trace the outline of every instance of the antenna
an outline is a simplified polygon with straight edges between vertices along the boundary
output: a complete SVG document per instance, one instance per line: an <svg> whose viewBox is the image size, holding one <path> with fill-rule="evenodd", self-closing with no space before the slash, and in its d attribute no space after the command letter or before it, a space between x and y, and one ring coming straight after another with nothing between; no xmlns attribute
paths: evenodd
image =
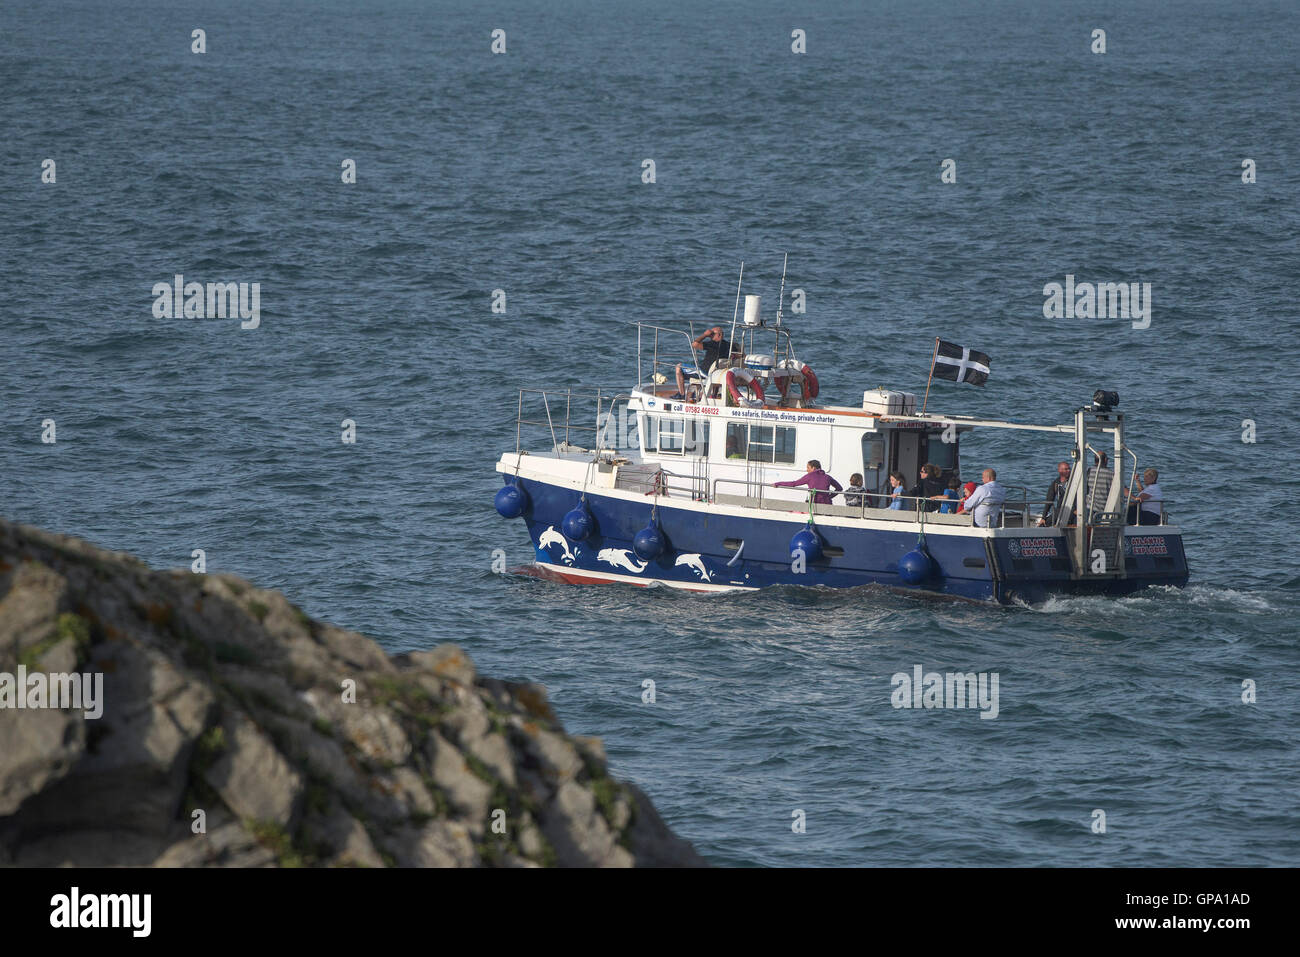
<svg viewBox="0 0 1300 957"><path fill-rule="evenodd" d="M735 306L733 310L733 321L728 342L728 354L725 358L730 362L730 352L733 347L731 344L734 340L736 322L738 315L738 307L741 289L741 285L743 281L743 272L744 264L742 260L740 267L740 276L738 283Z"/></svg>
<svg viewBox="0 0 1300 957"><path fill-rule="evenodd" d="M776 324L779 330L781 322L783 303L783 293L786 276L786 271L788 263L788 252L784 254L783 266L783 270L778 301L778 310Z"/></svg>
<svg viewBox="0 0 1300 957"><path fill-rule="evenodd" d="M774 343L773 362L775 367L776 356L779 352L780 333L783 304L783 293L787 267L788 263L788 252L784 254L783 265L783 270L778 301L778 309L774 337Z"/></svg>

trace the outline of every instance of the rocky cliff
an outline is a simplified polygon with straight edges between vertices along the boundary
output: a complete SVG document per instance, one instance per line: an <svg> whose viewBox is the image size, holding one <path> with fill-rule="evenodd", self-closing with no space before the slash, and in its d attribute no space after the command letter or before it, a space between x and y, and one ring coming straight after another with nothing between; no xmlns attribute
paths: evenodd
<svg viewBox="0 0 1300 957"><path fill-rule="evenodd" d="M462 651L451 644L390 658L368 638L310 618L277 592L261 590L232 575L154 571L132 557L0 520L0 865L319 866L677 866L703 863L690 845L670 832L640 790L609 776L600 740L565 735L540 686L482 678ZM16 707L18 694L35 705L33 674L102 674L102 716L88 718L88 699L78 708Z"/></svg>

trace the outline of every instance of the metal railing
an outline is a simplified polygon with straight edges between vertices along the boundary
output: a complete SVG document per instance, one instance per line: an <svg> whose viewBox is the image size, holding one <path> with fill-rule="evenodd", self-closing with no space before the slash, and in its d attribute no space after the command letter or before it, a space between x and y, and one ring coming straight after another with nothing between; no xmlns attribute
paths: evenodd
<svg viewBox="0 0 1300 957"><path fill-rule="evenodd" d="M693 368L701 377L705 374L699 368L692 345L695 338L694 323L689 322L689 332L647 323L637 323L638 332L637 355L637 387L642 388L648 383L653 391L654 386L660 384L654 381L655 375L662 375L665 382L673 381L675 387L675 366L680 363L684 368ZM679 336L684 340L684 351L672 353L678 358L660 359L660 337L661 333L672 342ZM648 380L642 376L642 366L645 347L644 339L648 331L651 342L650 375ZM662 360L669 369L669 373L659 373L659 367Z"/></svg>
<svg viewBox="0 0 1300 957"><path fill-rule="evenodd" d="M961 505L963 500L902 495L895 497L883 492L835 490L809 490L802 500L772 494L776 487L772 482L745 478L708 478L700 475L675 472L653 464L620 467L615 483L616 488L669 498L677 497L713 504L738 504L743 507L765 510L781 510L827 516L857 518L895 518L924 524L937 515L958 516L974 524L974 512L941 512L943 504ZM1029 498L1029 490L1022 486L1004 486L1011 494L999 505L995 522L987 528L1032 528L1040 502ZM1162 500L1159 525L1170 524ZM816 494L830 495L833 501L828 504L814 501ZM745 500L739 503L728 502L724 497ZM904 503L900 508L891 507L894 500ZM737 494L728 493L724 488L739 489ZM1018 519L1019 524L1008 524L1008 518ZM961 524L940 520L934 524ZM1140 527L1125 521L1123 527ZM845 500L836 504L836 497Z"/></svg>
<svg viewBox="0 0 1300 957"><path fill-rule="evenodd" d="M787 497L774 497L770 494L776 486L771 482L749 479L715 478L712 483L710 501L719 502L719 486L741 486L745 493L737 497L753 500L753 507L770 509L803 505L813 514L863 518L881 517L867 513L900 512L914 516L913 520L923 523L936 514L969 516L973 524L973 513L956 513L963 500L945 497L939 498L900 495L895 497L887 493L864 490L810 490L803 502ZM1019 498L1010 497L999 505L998 524L991 527L1005 527L1008 513L1020 518L1023 527L1029 524L1032 504L1028 498L1028 489L1021 486L1006 486L1007 490L1020 492ZM814 501L817 494L830 495L833 501L828 504ZM955 506L952 512L942 512L944 504ZM905 503L901 508L893 508L894 501ZM834 502L836 496L845 499L841 505ZM850 499L856 499L856 504L851 504Z"/></svg>
<svg viewBox="0 0 1300 957"><path fill-rule="evenodd" d="M638 321L637 386L654 392L655 386L670 383L675 387L676 365L682 364L684 372L691 370L703 379L707 372L700 368L696 350L693 346L696 337L694 321L688 321L689 331ZM735 328L739 335L752 337L766 333L774 336L773 361L796 358L789 333L785 329L739 326ZM660 338L661 334L672 344L680 335L684 342L684 349L676 352L665 347L661 356ZM732 360L729 356L721 356L717 361L715 368L744 367L743 359ZM650 374L648 379L643 377L643 363L647 348L649 352ZM728 322L715 322L702 327L706 330L720 325L729 339ZM663 383L655 382L655 375L663 376ZM661 363L667 371L660 371Z"/></svg>
<svg viewBox="0 0 1300 957"><path fill-rule="evenodd" d="M544 428L549 431L551 450L561 455L568 453L586 455L608 447L605 443L614 408L619 401L625 401L631 397L617 390L597 388L593 390L554 390L520 389L517 411L516 436L516 453L522 451L522 431L525 426ZM591 448L575 444L574 439L584 439L590 436ZM604 407L608 401L610 409L608 415L603 415ZM590 420L586 418L588 410L591 414ZM539 417L526 419L526 415Z"/></svg>
<svg viewBox="0 0 1300 957"><path fill-rule="evenodd" d="M1137 504L1139 508L1137 515L1138 523L1128 523L1126 515L1126 527L1144 527L1165 526L1171 524L1170 517L1165 507L1167 503L1164 499L1159 501L1150 503L1143 503L1137 502L1135 498L1130 504ZM1141 506L1144 504L1151 504L1159 506L1159 521L1152 523L1141 523L1142 511Z"/></svg>
<svg viewBox="0 0 1300 957"><path fill-rule="evenodd" d="M710 501L707 478L703 476L674 472L656 465L641 464L636 466L623 466L618 469L614 487L626 491L637 491L666 498L676 497L705 502Z"/></svg>
<svg viewBox="0 0 1300 957"><path fill-rule="evenodd" d="M1134 527L1141 522L1141 504L1133 493L1138 473L1138 459L1136 454L1124 443L1119 450L1121 461L1126 454L1133 460L1127 485L1121 486L1121 491L1118 514L1124 517L1122 524L1126 527ZM1084 473L1084 482L1088 480L1089 471L1092 477L1091 486L1085 488L1085 503L1088 509L1085 524L1092 525L1096 517L1107 513L1102 502L1099 507L1096 501L1097 487L1103 469L1093 466ZM1135 504L1139 505L1138 523L1128 523L1128 511ZM1168 524L1163 502L1160 502L1160 521L1154 524L1164 525ZM1120 476L1120 472L1107 468L1111 475L1110 481L1112 485ZM1086 444L1085 448L1100 460L1101 454L1090 444ZM1062 506L1068 505L1074 512L1074 506L1064 502Z"/></svg>

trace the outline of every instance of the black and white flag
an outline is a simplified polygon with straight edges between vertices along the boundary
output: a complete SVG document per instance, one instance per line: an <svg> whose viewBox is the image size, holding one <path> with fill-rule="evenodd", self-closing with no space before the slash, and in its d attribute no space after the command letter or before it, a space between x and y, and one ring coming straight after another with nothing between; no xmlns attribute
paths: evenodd
<svg viewBox="0 0 1300 957"><path fill-rule="evenodd" d="M939 340L932 370L932 377L979 385L985 384L990 372L990 359L987 354Z"/></svg>

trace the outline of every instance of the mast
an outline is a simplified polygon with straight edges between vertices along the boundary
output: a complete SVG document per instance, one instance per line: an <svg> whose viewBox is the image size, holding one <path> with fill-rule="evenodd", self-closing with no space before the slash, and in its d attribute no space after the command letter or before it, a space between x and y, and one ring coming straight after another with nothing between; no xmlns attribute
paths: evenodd
<svg viewBox="0 0 1300 957"><path fill-rule="evenodd" d="M928 395L933 376L933 371L939 343L940 339L936 336L935 341L934 351L932 355L932 361L928 378L924 401L923 402L922 415L924 415L928 402Z"/></svg>
<svg viewBox="0 0 1300 957"><path fill-rule="evenodd" d="M778 309L774 334L773 366L774 370L779 351L780 329L782 320L783 294L784 287L788 262L788 252L784 254L783 265L783 270L778 301Z"/></svg>
<svg viewBox="0 0 1300 957"><path fill-rule="evenodd" d="M731 344L734 340L736 322L738 315L738 309L739 301L743 279L743 272L744 264L742 260L740 267L740 276L738 283L735 305L733 312L733 321L730 334L728 341L728 354L725 358L730 361L730 354Z"/></svg>

